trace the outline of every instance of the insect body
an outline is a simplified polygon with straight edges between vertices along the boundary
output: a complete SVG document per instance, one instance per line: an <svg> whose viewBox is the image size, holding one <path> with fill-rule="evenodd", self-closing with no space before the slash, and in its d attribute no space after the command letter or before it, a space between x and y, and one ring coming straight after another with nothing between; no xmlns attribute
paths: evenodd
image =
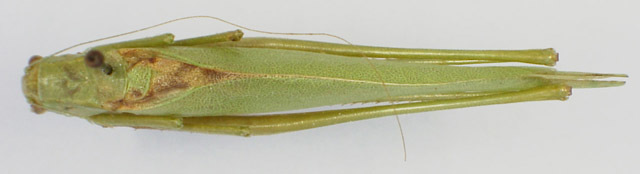
<svg viewBox="0 0 640 174"><path fill-rule="evenodd" d="M445 50L390 48L346 45L308 41L267 38L242 38L242 32L238 30L203 37L174 41L171 34L99 46L82 53L31 59L23 80L23 90L34 111L41 112L47 110L66 115L81 117L104 127L122 126L142 128L239 135L245 136L277 133L311 128L351 121L400 114L495 104L540 100L564 100L570 93L571 88L620 86L625 83L620 81L603 81L597 79L613 77L626 77L626 75L571 72L561 72L544 67L498 66L458 66L464 64L519 62L552 66L557 60L557 53L552 49L514 50ZM331 105L366 102L397 102L406 102L400 104L304 113L253 115ZM363 57L380 58L368 60Z"/></svg>

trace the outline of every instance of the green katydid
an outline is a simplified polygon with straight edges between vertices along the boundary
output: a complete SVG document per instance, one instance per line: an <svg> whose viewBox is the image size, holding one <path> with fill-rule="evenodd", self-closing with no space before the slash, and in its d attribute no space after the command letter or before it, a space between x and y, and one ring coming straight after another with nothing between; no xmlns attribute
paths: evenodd
<svg viewBox="0 0 640 174"><path fill-rule="evenodd" d="M603 74L557 71L553 68L516 66L459 66L465 64L517 62L553 66L558 59L558 54L552 49L510 50L449 50L390 48L271 38L242 38L243 33L239 30L207 36L175 41L172 34L168 34L94 47L82 53L44 57L35 56L29 62L23 81L23 92L37 114L47 110L66 115L79 117L105 127L124 126L128 127L248 136L278 133L313 128L346 122L409 113L507 103L543 100L565 100L574 88L610 87L623 85L624 81L606 81L600 79L627 76L622 74ZM269 113L341 104L368 102L400 102L404 103L348 109L282 114Z"/></svg>

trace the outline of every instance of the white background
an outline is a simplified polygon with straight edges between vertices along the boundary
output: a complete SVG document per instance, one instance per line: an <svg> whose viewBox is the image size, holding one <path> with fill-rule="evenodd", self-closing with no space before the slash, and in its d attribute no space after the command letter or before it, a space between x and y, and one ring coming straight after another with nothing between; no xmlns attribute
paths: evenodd
<svg viewBox="0 0 640 174"><path fill-rule="evenodd" d="M510 0L468 1L439 0L425 1L386 0L381 2L325 0L304 2L275 0L255 2L204 0L200 1L134 2L129 0L89 1L2 1L0 5L1 91L2 97L0 123L0 173L324 173L615 173L640 173L640 115L638 111L638 64L640 44L640 17L638 1L611 0L607 1L579 0L566 1L546 0L514 1ZM533 102L422 113L401 116L407 143L408 161L403 161L401 141L394 118L390 117L356 122L297 132L249 138L121 128L105 129L81 119L50 113L39 115L32 113L21 92L20 80L29 57L35 54L47 55L68 46L88 40L129 31L171 19L193 15L212 15L256 29L283 32L325 32L342 36L354 43L380 46L469 49L521 49L554 47L562 54L557 68L563 70L629 74L628 83L624 87L597 89L577 89L568 101ZM227 31L236 28L214 21L200 19L180 22L110 42L171 32L182 38ZM330 38L305 38L310 39L338 42ZM245 36L262 36L247 31ZM84 47L72 51L83 51Z"/></svg>

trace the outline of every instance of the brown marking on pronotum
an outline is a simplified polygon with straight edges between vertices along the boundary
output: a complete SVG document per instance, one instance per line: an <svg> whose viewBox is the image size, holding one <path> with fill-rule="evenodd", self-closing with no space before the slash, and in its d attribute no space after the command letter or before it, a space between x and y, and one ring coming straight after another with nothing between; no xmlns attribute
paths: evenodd
<svg viewBox="0 0 640 174"><path fill-rule="evenodd" d="M150 81L149 88L145 94L137 90L128 91L125 98L111 103L109 108L113 110L134 110L141 109L147 106L151 106L155 103L160 102L172 95L194 88L220 82L226 80L239 77L240 75L220 71L213 69L204 68L178 61L158 57L154 56L155 57L139 58L132 64L130 68L137 66L146 66L152 70L153 74ZM124 54L133 55L132 51L128 51Z"/></svg>
<svg viewBox="0 0 640 174"><path fill-rule="evenodd" d="M129 65L129 67L132 67L144 60L149 61L153 63L155 63L155 58L157 55L157 53L153 51L145 50L138 48L122 48L124 49L119 49L118 52L124 59Z"/></svg>
<svg viewBox="0 0 640 174"><path fill-rule="evenodd" d="M140 48L122 48L124 49L119 49L118 52L121 56L126 57L134 57L142 59L147 58L151 58L156 56L157 55L156 52L148 50L144 50Z"/></svg>

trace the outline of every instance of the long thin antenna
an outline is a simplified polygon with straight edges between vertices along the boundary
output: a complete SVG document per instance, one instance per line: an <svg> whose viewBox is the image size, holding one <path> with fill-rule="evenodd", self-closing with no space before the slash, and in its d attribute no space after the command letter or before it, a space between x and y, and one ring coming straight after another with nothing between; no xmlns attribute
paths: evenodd
<svg viewBox="0 0 640 174"><path fill-rule="evenodd" d="M61 50L52 54L51 56L54 56L74 48L84 45L115 38L139 32L158 27L164 25L179 21L198 18L206 18L215 20L240 28L249 31L266 34L279 35L307 35L322 36L326 36L338 39L350 45L355 45L343 38L332 34L324 33L297 33L277 32L273 32L254 29L230 22L220 18L211 16L187 16L189 17L184 17L170 20L157 24L146 27L136 30L119 34L97 39L89 41L76 44L69 47ZM376 74L382 85L384 89L388 99L391 105L395 105L392 99L389 91L381 75L377 70L371 61L363 53L362 56L372 68ZM404 161L408 160L407 159L407 153L405 139L403 131L399 117L396 110L393 110L395 117L399 129L402 141Z"/></svg>
<svg viewBox="0 0 640 174"><path fill-rule="evenodd" d="M54 56L74 48L80 46L97 42L101 41L115 38L128 35L158 27L164 25L179 21L198 18L207 18L212 19L234 26L245 30L250 31L267 34L280 35L321 35L335 38L347 43L353 45L352 43L341 37L334 35L326 33L294 33L274 32L264 31L250 28L224 20L220 18L211 16L190 16L174 19L157 24L136 30L123 33L93 40L80 43L71 46L54 53L50 56Z"/></svg>

